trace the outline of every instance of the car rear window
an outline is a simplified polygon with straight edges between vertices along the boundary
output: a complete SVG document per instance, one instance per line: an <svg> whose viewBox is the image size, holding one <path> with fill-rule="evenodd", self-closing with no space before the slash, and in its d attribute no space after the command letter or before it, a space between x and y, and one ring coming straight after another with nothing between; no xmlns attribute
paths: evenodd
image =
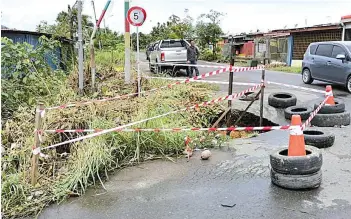
<svg viewBox="0 0 351 219"><path fill-rule="evenodd" d="M333 45L325 44L322 44L318 45L318 46L315 54L321 56L331 57L332 53Z"/></svg>
<svg viewBox="0 0 351 219"><path fill-rule="evenodd" d="M182 47L186 47L186 43L182 40L169 40L165 41L162 41L160 48L173 48Z"/></svg>
<svg viewBox="0 0 351 219"><path fill-rule="evenodd" d="M332 52L332 58L336 58L337 55L342 54L346 56L346 53L344 49L339 46L334 46Z"/></svg>
<svg viewBox="0 0 351 219"><path fill-rule="evenodd" d="M310 47L310 54L314 55L316 51L317 45L316 44L312 44Z"/></svg>

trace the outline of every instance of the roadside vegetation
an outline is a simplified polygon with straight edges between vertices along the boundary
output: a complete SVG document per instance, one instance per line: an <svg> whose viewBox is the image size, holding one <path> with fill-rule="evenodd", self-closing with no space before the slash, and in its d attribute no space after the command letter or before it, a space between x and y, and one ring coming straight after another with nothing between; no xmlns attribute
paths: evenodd
<svg viewBox="0 0 351 219"><path fill-rule="evenodd" d="M171 160L182 155L185 134L181 132L172 133L132 132L117 132L77 143L64 145L55 149L43 151L49 158L40 158L38 184L33 187L30 183L30 169L31 149L34 142L34 123L35 107L38 101L43 102L46 106L59 105L65 103L105 97L111 97L136 91L135 72L133 76L133 83L129 85L124 84L123 66L124 62L123 44L118 44L113 48L97 51L96 57L98 78L98 90L91 93L88 88L82 96L77 94L78 74L75 66L67 72L60 70L52 71L46 63L43 57L54 47L60 46L59 42L42 37L40 41L40 45L35 48L27 44L14 44L10 39L2 38L2 102L2 213L5 218L18 217L40 212L42 208L52 202L61 201L70 196L78 196L84 193L88 186L97 183L103 183L104 178L108 177L108 173L114 169L151 159L164 158ZM92 128L107 129L164 113L208 100L212 97L214 87L207 85L194 83L153 93L140 98L136 97L87 106L49 111L45 114L44 129L81 129ZM216 106L192 110L140 124L139 128L196 127L208 127L222 109ZM194 133L187 133L198 147L212 147L218 145L226 136L217 137L216 144L209 140L214 138L215 133ZM60 133L58 134L44 134L42 143L43 147L77 137L83 134L71 133ZM155 80L150 81L145 79L142 83L142 89L146 90L162 86L169 82L162 80ZM86 66L85 76L87 88L89 86L89 72Z"/></svg>
<svg viewBox="0 0 351 219"><path fill-rule="evenodd" d="M83 95L78 95L78 75L76 55L72 50L71 57L66 58L67 63L62 63L53 51L61 46L57 38L63 37L70 38L76 27L76 22L73 18L73 26L66 23L71 20L70 13L61 12L53 25L43 21L36 27L39 32L51 34L51 38L41 37L38 44L35 48L27 43L17 44L6 38L1 38L2 46L1 54L2 112L1 152L2 160L2 189L1 210L3 218L14 218L37 214L50 203L62 201L69 197L82 195L90 185L104 182L110 171L129 165L134 165L144 161L161 158L173 161L182 156L184 149L184 139L187 135L192 139L191 147L208 148L220 145L230 137L250 137L239 132L225 133L191 132L187 133L177 132L116 132L76 143L63 145L53 149L43 151L48 157L39 159L39 174L38 183L32 187L30 180L31 159L34 142L34 121L36 104L41 101L47 107L87 100L118 96L124 94L137 92L136 73L132 74L133 84L124 84L124 47L123 36L106 28L99 32L95 44L97 71L96 91L90 90L90 75L89 60L85 61L84 81L85 89ZM47 111L43 123L43 129L108 129L213 99L213 92L218 87L200 83L182 85L138 97L134 97L98 104ZM200 36L199 44L203 50L202 56L209 60L226 60L218 54L218 47L213 51L206 49L209 42L215 45L222 33L219 27L221 13L210 11L210 13L202 15L197 22L196 26L192 26L192 17L186 16L183 20L173 14L168 22L154 27L150 35L141 38L141 48L154 40L164 38L192 38L195 33ZM135 128L209 127L223 110L218 104L213 106L197 108L146 122ZM83 133L58 133L54 134L43 134L41 146L44 147L81 136ZM154 79L142 79L142 91L167 85L169 81ZM83 16L84 38L87 43L92 29L91 18ZM58 68L55 72L48 66L46 58L49 54ZM213 30L211 35L205 35L207 29ZM61 65L65 65L65 70L61 70Z"/></svg>
<svg viewBox="0 0 351 219"><path fill-rule="evenodd" d="M298 66L283 66L269 67L269 66L265 69L275 71L279 71L283 72L292 73L301 74L302 70L302 68Z"/></svg>

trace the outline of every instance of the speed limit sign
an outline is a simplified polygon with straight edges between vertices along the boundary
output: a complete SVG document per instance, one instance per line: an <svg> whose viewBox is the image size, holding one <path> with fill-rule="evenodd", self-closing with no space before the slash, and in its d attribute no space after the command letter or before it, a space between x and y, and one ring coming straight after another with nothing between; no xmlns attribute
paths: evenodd
<svg viewBox="0 0 351 219"><path fill-rule="evenodd" d="M131 8L128 11L127 18L130 24L137 27L142 25L146 19L146 12L143 8L136 6Z"/></svg>

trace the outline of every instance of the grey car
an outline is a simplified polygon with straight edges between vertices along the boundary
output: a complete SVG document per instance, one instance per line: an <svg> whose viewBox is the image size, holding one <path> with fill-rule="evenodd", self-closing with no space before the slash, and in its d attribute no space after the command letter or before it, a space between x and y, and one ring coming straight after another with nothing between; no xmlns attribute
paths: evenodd
<svg viewBox="0 0 351 219"><path fill-rule="evenodd" d="M302 78L303 82L307 84L311 84L315 78L317 80L343 85L346 86L347 90L351 93L351 41L332 41L328 42L321 42L311 43L306 50L302 64Z"/></svg>

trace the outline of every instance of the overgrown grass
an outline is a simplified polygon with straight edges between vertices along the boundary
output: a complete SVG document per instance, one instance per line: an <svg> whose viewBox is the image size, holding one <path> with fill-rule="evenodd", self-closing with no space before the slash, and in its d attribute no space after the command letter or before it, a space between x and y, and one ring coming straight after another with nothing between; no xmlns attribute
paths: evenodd
<svg viewBox="0 0 351 219"><path fill-rule="evenodd" d="M40 158L38 184L34 186L30 185L30 168L31 148L34 143L33 133L34 127L34 107L20 106L11 119L7 120L3 125L2 136L2 144L4 148L2 155L2 213L7 218L18 217L38 213L50 203L63 200L68 197L82 195L90 184L101 183L111 170L155 158L168 158L180 155L184 148L184 136L189 135L197 146L208 147L214 146L208 141L203 141L203 136L207 139L213 138L214 133L161 133L145 132L141 133L131 132L115 132L91 139L72 144L63 145L55 149L43 151L49 158ZM44 121L43 129L110 128L157 115L205 101L210 99L213 87L206 84L195 84L182 85L152 93L140 98L136 97L97 104L51 111L47 112ZM76 72L60 83L61 89L48 103L55 105L75 101L119 95L136 91L136 83L128 85L124 84L123 73L121 73L121 54L115 56L111 65L106 68L108 62L108 52L98 53L96 57L100 78L97 82L98 86L98 91L81 96L76 95L77 74ZM138 128L164 128L177 127L208 126L221 110L219 107L214 106L197 110L191 110L161 118L141 124ZM83 134L71 133L61 133L59 134L44 134L43 138L42 147L77 137ZM168 83L167 81L154 79L149 81L145 79L141 82L143 90L159 87Z"/></svg>
<svg viewBox="0 0 351 219"><path fill-rule="evenodd" d="M301 67L291 66L279 66L275 67L269 67L265 69L275 71L280 71L290 73L295 73L300 74L302 70L301 71Z"/></svg>

